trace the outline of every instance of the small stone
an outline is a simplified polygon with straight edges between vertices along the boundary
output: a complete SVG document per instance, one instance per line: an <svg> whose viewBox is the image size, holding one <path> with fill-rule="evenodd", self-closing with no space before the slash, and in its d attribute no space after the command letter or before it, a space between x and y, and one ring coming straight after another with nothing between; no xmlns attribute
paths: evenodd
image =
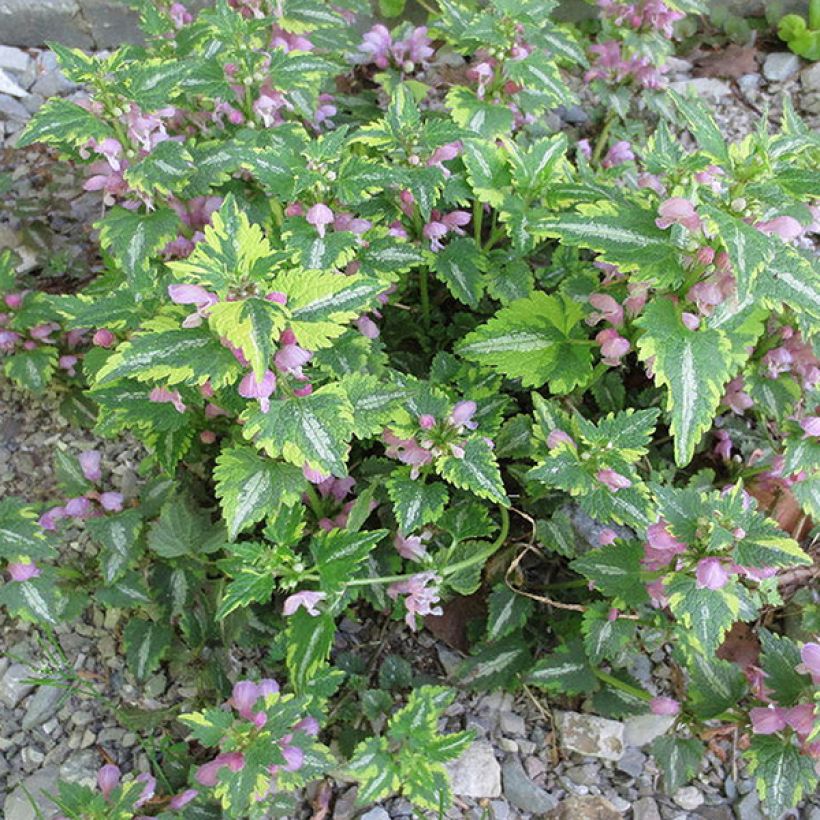
<svg viewBox="0 0 820 820"><path fill-rule="evenodd" d="M537 814L548 812L557 805L557 799L547 792L534 784L527 775L518 757L509 757L502 766L503 793L506 799L514 806L522 811Z"/></svg>
<svg viewBox="0 0 820 820"><path fill-rule="evenodd" d="M768 55L764 62L762 71L765 78L771 82L782 82L798 72L800 68L800 60L798 56L790 52L776 52Z"/></svg>
<svg viewBox="0 0 820 820"><path fill-rule="evenodd" d="M531 756L524 759L524 766L527 773L532 780L540 777L546 773L546 767L543 761L539 757Z"/></svg>
<svg viewBox="0 0 820 820"><path fill-rule="evenodd" d="M73 713L71 716L71 720L74 725L81 727L86 726L92 722L93 716L90 712L81 710Z"/></svg>
<svg viewBox="0 0 820 820"><path fill-rule="evenodd" d="M802 87L804 92L820 92L820 60L812 64L801 72L800 76Z"/></svg>
<svg viewBox="0 0 820 820"><path fill-rule="evenodd" d="M615 761L620 759L624 751L624 724L620 722L575 712L558 712L557 720L563 748L585 755Z"/></svg>
<svg viewBox="0 0 820 820"><path fill-rule="evenodd" d="M375 807L364 814L360 816L360 820L390 820L390 816L386 810L380 807Z"/></svg>
<svg viewBox="0 0 820 820"><path fill-rule="evenodd" d="M55 69L47 72L38 78L31 88L32 93L36 93L41 95L46 98L57 96L68 92L75 88L74 84L68 81L60 71Z"/></svg>
<svg viewBox="0 0 820 820"><path fill-rule="evenodd" d="M0 701L10 708L16 707L19 702L34 689L34 685L24 682L32 676L32 669L20 663L14 663L8 667L0 682Z"/></svg>
<svg viewBox="0 0 820 820"><path fill-rule="evenodd" d="M564 800L554 809L545 816L550 820L621 820L622 814L607 800L600 796L573 796Z"/></svg>
<svg viewBox="0 0 820 820"><path fill-rule="evenodd" d="M650 743L659 736L665 734L675 721L675 717L668 715L657 715L650 713L627 718L624 723L624 743L629 746L642 747Z"/></svg>
<svg viewBox="0 0 820 820"><path fill-rule="evenodd" d="M99 757L96 751L88 750L73 754L61 765L59 770L60 778L73 783L95 787L97 780L97 774L99 767Z"/></svg>
<svg viewBox="0 0 820 820"><path fill-rule="evenodd" d="M678 57L671 56L666 58L665 65L669 73L676 74L687 74L691 72L694 65L689 61Z"/></svg>
<svg viewBox="0 0 820 820"><path fill-rule="evenodd" d="M681 808L687 811L693 811L702 805L704 801L704 795L694 786L685 786L677 790L673 796L673 801Z"/></svg>
<svg viewBox="0 0 820 820"><path fill-rule="evenodd" d="M66 690L60 687L41 685L37 690L28 703L26 713L22 720L22 729L28 730L41 725L57 712L62 699L66 696Z"/></svg>
<svg viewBox="0 0 820 820"><path fill-rule="evenodd" d="M707 77L700 77L689 80L673 82L669 84L670 89L685 96L692 90L699 96L705 99L713 101L717 101L732 94L732 90L729 84L719 79Z"/></svg>
<svg viewBox="0 0 820 820"><path fill-rule="evenodd" d="M29 114L34 114L45 102L45 98L38 94L29 94L22 102L23 106Z"/></svg>
<svg viewBox="0 0 820 820"><path fill-rule="evenodd" d="M566 776L573 782L580 785L590 786L598 784L599 774L599 769L597 765L591 763L571 767L566 770Z"/></svg>
<svg viewBox="0 0 820 820"><path fill-rule="evenodd" d="M762 813L757 793L754 790L749 792L739 801L735 804L734 809L737 820L765 820L765 815Z"/></svg>
<svg viewBox="0 0 820 820"><path fill-rule="evenodd" d="M356 812L356 801L358 794L357 786L353 786L340 795L335 804L333 814L333 820L351 820L354 816Z"/></svg>
<svg viewBox="0 0 820 820"><path fill-rule="evenodd" d="M15 97L22 98L27 96L28 92L23 88L7 73L0 67L0 93L7 94Z"/></svg>
<svg viewBox="0 0 820 820"><path fill-rule="evenodd" d="M632 807L633 813L633 820L661 820L661 816L657 804L654 799L647 797L643 797L633 803Z"/></svg>
<svg viewBox="0 0 820 820"><path fill-rule="evenodd" d="M49 816L56 808L52 801L48 799L48 794L56 794L59 771L56 766L47 766L34 773L19 784L4 800L4 820L36 820L38 811L45 816ZM35 801L33 806L29 796Z"/></svg>
<svg viewBox="0 0 820 820"><path fill-rule="evenodd" d="M438 658L444 670L446 677L451 677L463 662L463 657L459 654L440 644L436 646Z"/></svg>
<svg viewBox="0 0 820 820"><path fill-rule="evenodd" d="M519 746L517 742L511 739L507 738L500 738L498 741L498 746L504 751L510 753L517 754L519 751Z"/></svg>
<svg viewBox="0 0 820 820"><path fill-rule="evenodd" d="M28 771L33 771L41 766L45 758L45 754L41 751L33 747L25 747L21 754L21 759L24 768Z"/></svg>
<svg viewBox="0 0 820 820"><path fill-rule="evenodd" d="M617 769L633 777L637 777L644 769L646 762L646 756L636 748L630 747L625 752L621 759L616 764Z"/></svg>
<svg viewBox="0 0 820 820"><path fill-rule="evenodd" d="M9 46L0 45L0 69L5 69L16 72L21 73L25 72L29 65L31 58L21 49Z"/></svg>
<svg viewBox="0 0 820 820"><path fill-rule="evenodd" d="M144 691L146 696L153 698L156 698L163 694L167 686L167 679L163 673L158 673L150 678L146 683Z"/></svg>
<svg viewBox="0 0 820 820"><path fill-rule="evenodd" d="M520 716L511 712L506 712L501 714L500 719L500 729L506 735L514 737L523 737L526 733L526 727L524 719Z"/></svg>
<svg viewBox="0 0 820 820"><path fill-rule="evenodd" d="M493 753L493 749L490 743L484 740L480 740L475 742L456 760L447 765L448 770L454 794L465 797L486 798L496 798L501 796L501 768Z"/></svg>
<svg viewBox="0 0 820 820"><path fill-rule="evenodd" d="M517 742L520 751L522 755L527 756L531 755L535 753L537 747L535 743L529 740L522 739L518 739Z"/></svg>
<svg viewBox="0 0 820 820"><path fill-rule="evenodd" d="M27 121L29 117L29 113L22 103L7 94L0 93L0 123L4 120L11 122L23 122Z"/></svg>
<svg viewBox="0 0 820 820"><path fill-rule="evenodd" d="M510 810L508 804L501 800L495 800L490 803L490 807L492 812L492 816L493 820L509 820L510 816Z"/></svg>

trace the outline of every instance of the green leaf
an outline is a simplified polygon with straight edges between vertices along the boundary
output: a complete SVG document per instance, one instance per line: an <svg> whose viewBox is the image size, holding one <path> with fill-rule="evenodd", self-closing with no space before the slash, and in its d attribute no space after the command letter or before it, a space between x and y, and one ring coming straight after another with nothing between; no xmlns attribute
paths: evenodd
<svg viewBox="0 0 820 820"><path fill-rule="evenodd" d="M132 164L125 171L125 179L132 188L150 196L170 196L173 192L182 189L188 177L195 173L194 158L186 146L176 140L169 139L158 143L148 154Z"/></svg>
<svg viewBox="0 0 820 820"><path fill-rule="evenodd" d="M140 511L131 509L112 515L88 520L85 525L92 538L103 547L100 557L105 582L110 584L123 575L130 566L138 557L141 551L142 518Z"/></svg>
<svg viewBox="0 0 820 820"><path fill-rule="evenodd" d="M789 537L771 520L758 514L748 519L744 537L737 542L733 552L733 560L742 566L753 567L781 567L808 566L812 564L812 558L802 550L795 540Z"/></svg>
<svg viewBox="0 0 820 820"><path fill-rule="evenodd" d="M298 467L270 459L248 446L239 445L223 450L217 458L213 474L216 485L216 495L220 499L223 516L231 539L269 515L275 514L283 506L292 506L299 502L305 482L302 472Z"/></svg>
<svg viewBox="0 0 820 820"><path fill-rule="evenodd" d="M250 364L257 379L261 380L270 365L272 358L278 347L279 337L286 324L287 318L282 306L260 298L247 298L242 300L221 302L211 307L208 316L209 325L220 337L224 337L233 345L241 350Z"/></svg>
<svg viewBox="0 0 820 820"><path fill-rule="evenodd" d="M356 576L359 567L367 558L376 545L387 535L387 530L348 532L344 530L335 529L328 532L318 532L311 541L310 546L321 581L322 589L328 591L341 589L346 581Z"/></svg>
<svg viewBox="0 0 820 820"><path fill-rule="evenodd" d="M407 534L437 520L443 511L449 497L446 486L440 482L426 483L423 478L411 479L409 467L394 470L386 484L386 488L402 533Z"/></svg>
<svg viewBox="0 0 820 820"><path fill-rule="evenodd" d="M500 207L505 198L504 189L508 188L511 182L504 150L489 140L466 140L464 144L462 159L466 168L468 181L478 201L482 203L487 203L496 208Z"/></svg>
<svg viewBox="0 0 820 820"><path fill-rule="evenodd" d="M662 735L653 741L650 748L656 761L663 770L665 791L669 794L673 794L679 788L692 780L697 774L705 756L705 748L702 742L694 738L683 738L666 735Z"/></svg>
<svg viewBox="0 0 820 820"><path fill-rule="evenodd" d="M301 608L288 618L286 633L287 646L286 661L290 682L295 692L302 693L319 670L323 668L329 655L335 633L335 621L329 613L321 613L317 616L311 616Z"/></svg>
<svg viewBox="0 0 820 820"><path fill-rule="evenodd" d="M624 619L609 620L608 615L609 608L607 604L603 603L590 607L583 613L582 628L584 646L591 663L596 665L605 660L615 660L635 638L636 626L635 621Z"/></svg>
<svg viewBox="0 0 820 820"><path fill-rule="evenodd" d="M17 498L10 497L0 500L0 556L12 560L19 557L40 558L49 557L53 552L38 521L38 517L34 507L27 505Z"/></svg>
<svg viewBox="0 0 820 820"><path fill-rule="evenodd" d="M209 380L214 388L218 389L233 381L241 371L240 366L230 351L226 348L206 329L181 329L135 335L127 342L120 345L96 374L96 383L101 384L120 378L128 377L143 381L158 381L173 385L185 382L198 385Z"/></svg>
<svg viewBox="0 0 820 820"><path fill-rule="evenodd" d="M464 455L460 458L450 455L440 458L436 466L441 476L456 487L469 491L480 497L508 506L510 502L505 492L498 465L492 450L482 439L475 438L466 442L463 447Z"/></svg>
<svg viewBox="0 0 820 820"><path fill-rule="evenodd" d="M642 544L637 541L620 540L615 543L598 549L591 550L572 562L571 567L594 583L595 587L608 596L621 599L630 606L642 603L646 600L647 595L641 575L641 563L644 553Z"/></svg>
<svg viewBox="0 0 820 820"><path fill-rule="evenodd" d="M100 142L109 137L115 137L114 133L104 121L74 102L58 97L51 97L37 112L17 140L16 145L21 148L38 142L61 147L77 148L87 143L90 138Z"/></svg>
<svg viewBox="0 0 820 820"><path fill-rule="evenodd" d="M744 756L755 779L759 796L770 817L779 817L787 810L795 807L804 794L812 794L817 786L818 779L813 760L798 749L790 738L785 738L775 735L753 735L749 748L744 752Z"/></svg>
<svg viewBox="0 0 820 820"><path fill-rule="evenodd" d="M601 260L616 265L623 271L639 271L644 279L652 278L669 283L678 281L683 274L679 252L672 242L668 232L658 228L655 223L656 212L618 203L616 212L587 215L572 213L555 214L550 212L533 212L531 230L537 236L558 238L566 245L597 251L600 255Z"/></svg>
<svg viewBox="0 0 820 820"><path fill-rule="evenodd" d="M245 412L243 433L247 439L252 439L272 457L281 457L300 468L306 464L312 468L341 477L347 474L346 459L349 442L353 433L353 414L347 395L339 385L329 384L307 396L289 398L272 402L267 414L256 408Z"/></svg>
<svg viewBox="0 0 820 820"><path fill-rule="evenodd" d="M170 647L172 634L171 626L167 624L161 624L151 621L138 619L129 621L124 630L123 637L128 667L138 680L143 680L158 667L160 662Z"/></svg>
<svg viewBox="0 0 820 820"><path fill-rule="evenodd" d="M344 388L353 409L354 431L356 436L363 439L378 435L392 421L403 400L407 397L408 391L406 387L388 382L376 376L370 375L354 374L344 378L340 383Z"/></svg>
<svg viewBox="0 0 820 820"><path fill-rule="evenodd" d="M564 295L549 296L539 291L524 299L518 300L503 308L491 319L466 336L457 346L457 352L466 359L493 367L509 378L520 378L524 386L540 386L548 382L552 392L567 393L587 380L591 372L591 344L581 323L583 312L579 305Z"/></svg>
<svg viewBox="0 0 820 820"><path fill-rule="evenodd" d="M490 139L511 133L513 122L513 114L505 105L489 103L479 99L472 90L461 86L453 86L446 96L446 103L450 110L452 118L458 125L483 137Z"/></svg>
<svg viewBox="0 0 820 820"><path fill-rule="evenodd" d="M810 259L798 250L781 242L776 244L770 275L762 279L760 289L768 302L778 309L781 303L785 303L799 313L804 313L816 320L820 319L820 270L815 259Z"/></svg>
<svg viewBox="0 0 820 820"><path fill-rule="evenodd" d="M735 591L736 583L730 583L718 590L698 587L695 578L680 573L674 575L669 581L665 581L670 608L675 617L691 634L692 638L703 652L714 652L723 640L725 634L738 618L740 611L740 601Z"/></svg>
<svg viewBox="0 0 820 820"><path fill-rule="evenodd" d="M465 237L452 240L445 248L436 254L434 268L436 275L447 287L453 296L461 302L473 308L477 307L483 293L485 285L483 275L487 262L480 250L471 239Z"/></svg>
<svg viewBox="0 0 820 820"><path fill-rule="evenodd" d="M765 674L765 685L772 693L773 700L781 706L788 707L795 705L803 694L810 686L809 676L797 672L796 667L801 664L800 651L796 643L787 637L778 635L765 629L759 629L758 634L762 648L759 664Z"/></svg>
<svg viewBox="0 0 820 820"><path fill-rule="evenodd" d="M515 592L505 584L496 586L488 599L488 613L486 635L488 641L496 641L520 629L526 622L533 608L533 600Z"/></svg>
<svg viewBox="0 0 820 820"><path fill-rule="evenodd" d="M31 621L38 624L46 624L53 628L65 620L64 612L67 602L57 585L57 579L49 567L42 569L42 574L27 581L4 583L0 588L0 604L7 607L11 615Z"/></svg>
<svg viewBox="0 0 820 820"><path fill-rule="evenodd" d="M215 616L217 620L221 620L240 607L247 607L254 603L265 604L269 602L275 587L276 578L269 567L246 566L237 570L225 590Z"/></svg>
<svg viewBox="0 0 820 820"><path fill-rule="evenodd" d="M180 714L177 719L191 729L191 737L207 747L214 747L219 745L221 740L226 736L235 719L233 711L215 707L211 707L200 712Z"/></svg>
<svg viewBox="0 0 820 820"><path fill-rule="evenodd" d="M690 676L690 684L688 692L692 711L704 721L716 717L728 709L735 707L748 691L748 685L742 671L733 663L717 658L711 650L703 651L688 633L682 637L681 644L685 649L684 655L686 666Z"/></svg>
<svg viewBox="0 0 820 820"><path fill-rule="evenodd" d="M532 661L529 650L520 637L512 635L485 646L465 661L454 674L458 681L474 689L487 691L501 687L509 687L524 669L528 668Z"/></svg>
<svg viewBox="0 0 820 820"><path fill-rule="evenodd" d="M655 384L667 387L667 409L671 415L671 431L674 437L676 462L680 467L688 464L704 432L711 427L726 384L733 374L731 364L731 345L726 336L717 330L704 328L692 332L684 326L677 306L667 299L657 299L648 305L643 315L637 322L645 331L638 341L641 361L654 357Z"/></svg>
<svg viewBox="0 0 820 820"><path fill-rule="evenodd" d="M150 278L152 263L160 249L177 236L179 217L171 208L159 208L147 214L140 213L120 207L113 207L97 225L99 229L101 246L112 253L124 271L131 289L139 296L143 296L153 283Z"/></svg>
<svg viewBox="0 0 820 820"><path fill-rule="evenodd" d="M362 804L374 802L398 791L401 786L398 766L388 750L388 739L384 737L371 737L359 744L346 768L346 774L359 783L357 801Z"/></svg>
<svg viewBox="0 0 820 820"><path fill-rule="evenodd" d="M685 98L673 92L669 91L670 96L699 147L719 163L731 168L731 161L728 150L726 136L718 126L706 105L700 100L694 97Z"/></svg>
<svg viewBox="0 0 820 820"><path fill-rule="evenodd" d="M159 519L151 525L148 535L148 548L161 557L169 559L184 556L199 556L216 551L225 541L225 531L221 526L214 527L208 514L193 507L190 499L183 497L173 497L163 508Z"/></svg>
<svg viewBox="0 0 820 820"><path fill-rule="evenodd" d="M34 393L42 393L51 381L58 359L57 350L50 346L42 346L29 351L23 350L10 356L6 361L4 367L4 372L6 376L19 386Z"/></svg>
<svg viewBox="0 0 820 820"><path fill-rule="evenodd" d="M582 642L577 640L567 644L561 645L553 652L540 659L526 676L525 682L536 687L551 692L572 695L588 693L594 690L598 684L598 680L590 664Z"/></svg>

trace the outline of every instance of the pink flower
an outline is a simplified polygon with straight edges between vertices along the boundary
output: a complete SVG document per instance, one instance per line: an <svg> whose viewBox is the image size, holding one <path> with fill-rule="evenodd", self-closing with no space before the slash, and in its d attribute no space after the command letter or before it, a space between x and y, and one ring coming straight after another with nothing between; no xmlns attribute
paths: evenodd
<svg viewBox="0 0 820 820"><path fill-rule="evenodd" d="M91 501L85 497L76 497L68 500L65 505L65 510L67 515L76 518L89 518L93 512Z"/></svg>
<svg viewBox="0 0 820 820"><path fill-rule="evenodd" d="M58 367L63 370L64 370L71 376L76 375L75 365L79 362L78 356L70 354L59 356L58 363Z"/></svg>
<svg viewBox="0 0 820 820"><path fill-rule="evenodd" d="M373 320L366 316L362 316L358 318L356 323L360 333L367 338L371 339L375 339L379 337L380 333L379 327Z"/></svg>
<svg viewBox="0 0 820 820"><path fill-rule="evenodd" d="M592 154L592 150L589 139L581 139L576 145L576 149L579 155L583 156L588 162L591 158Z"/></svg>
<svg viewBox="0 0 820 820"><path fill-rule="evenodd" d="M81 469L86 479L93 482L98 482L102 479L101 466L101 452L93 450L89 450L81 453L78 458Z"/></svg>
<svg viewBox="0 0 820 820"><path fill-rule="evenodd" d="M277 351L274 357L274 362L277 369L281 373L289 374L299 379L304 378L302 367L309 362L313 354L294 343L284 343Z"/></svg>
<svg viewBox="0 0 820 820"><path fill-rule="evenodd" d="M623 489L633 486L631 480L619 473L611 469L603 469L596 472L596 478L613 492Z"/></svg>
<svg viewBox="0 0 820 820"><path fill-rule="evenodd" d="M658 521L647 528L647 541L652 548L661 551L668 551L674 554L682 553L686 551L686 544L676 539L668 530L668 523L663 518Z"/></svg>
<svg viewBox="0 0 820 820"><path fill-rule="evenodd" d="M698 588L716 590L721 589L729 580L730 576L719 559L714 557L699 560L696 570L696 582Z"/></svg>
<svg viewBox="0 0 820 820"><path fill-rule="evenodd" d="M431 535L428 531L419 535L415 535L403 536L398 532L394 540L394 545L397 551L403 558L414 561L419 561L426 557L427 553L426 547L424 542L430 539Z"/></svg>
<svg viewBox="0 0 820 820"><path fill-rule="evenodd" d="M681 317L682 321L686 328L691 331L697 331L700 325L700 318L695 314L688 312L682 312Z"/></svg>
<svg viewBox="0 0 820 820"><path fill-rule="evenodd" d="M334 222L334 215L332 210L326 205L322 203L317 203L308 210L306 217L307 222L315 227L320 237L324 237L326 230L326 226Z"/></svg>
<svg viewBox="0 0 820 820"><path fill-rule="evenodd" d="M628 295L623 304L627 315L631 317L639 315L642 311L647 301L650 285L644 282L629 282L627 286Z"/></svg>
<svg viewBox="0 0 820 820"><path fill-rule="evenodd" d="M696 304L700 312L705 315L710 315L714 307L722 303L725 297L716 279L714 277L697 283L686 293L686 298L690 301Z"/></svg>
<svg viewBox="0 0 820 820"><path fill-rule="evenodd" d="M611 328L600 331L595 338L601 346L602 359L603 363L612 366L619 366L621 358L627 354L631 348L629 341L619 335L617 331Z"/></svg>
<svg viewBox="0 0 820 820"><path fill-rule="evenodd" d="M676 197L668 199L661 203L658 209L659 217L656 221L657 226L662 229L667 228L674 224L678 224L693 232L699 231L702 225L693 205L688 199Z"/></svg>
<svg viewBox="0 0 820 820"><path fill-rule="evenodd" d="M799 670L805 672L811 675L812 681L815 685L820 685L820 644L811 642L804 644L801 650L802 669Z"/></svg>
<svg viewBox="0 0 820 820"><path fill-rule="evenodd" d="M423 236L430 241L430 247L435 253L443 248L441 240L447 235L448 231L447 227L443 222L432 220L424 225L422 232Z"/></svg>
<svg viewBox="0 0 820 820"><path fill-rule="evenodd" d="M601 164L603 168L608 169L635 159L634 154L628 141L622 140L615 143L608 151Z"/></svg>
<svg viewBox="0 0 820 820"><path fill-rule="evenodd" d="M301 768L304 762L304 752L299 748L295 746L285 746L281 749L285 762L284 769L291 772L296 771Z"/></svg>
<svg viewBox="0 0 820 820"><path fill-rule="evenodd" d="M800 425L804 432L804 438L820 436L820 416L809 416L800 421Z"/></svg>
<svg viewBox="0 0 820 820"><path fill-rule="evenodd" d="M17 582L23 582L28 581L40 575L41 571L34 562L28 561L22 562L10 562L7 566L7 570L11 576L11 580Z"/></svg>
<svg viewBox="0 0 820 820"><path fill-rule="evenodd" d="M229 702L243 718L250 720L253 716L253 708L260 697L259 687L252 681L245 680L235 683L232 690L232 696Z"/></svg>
<svg viewBox="0 0 820 820"><path fill-rule="evenodd" d="M288 616L293 615L301 606L308 614L315 617L321 613L315 606L318 602L326 599L326 594L322 592L310 591L302 591L289 596L285 601L283 607L283 615Z"/></svg>
<svg viewBox="0 0 820 820"><path fill-rule="evenodd" d="M181 3L176 2L171 5L169 10L169 14L175 27L178 29L182 28L183 26L192 22L193 18L191 14Z"/></svg>
<svg viewBox="0 0 820 820"><path fill-rule="evenodd" d="M62 506L58 506L49 510L40 517L38 522L42 529L48 531L55 531L57 521L67 516L66 509Z"/></svg>
<svg viewBox="0 0 820 820"><path fill-rule="evenodd" d="M100 494L99 501L104 510L111 512L117 512L122 510L124 501L122 493L111 491Z"/></svg>
<svg viewBox="0 0 820 820"><path fill-rule="evenodd" d="M407 612L405 619L406 623L412 630L416 631L416 623L415 616L433 615L438 616L442 615L443 611L440 606L433 606L439 602L438 588L439 578L433 571L427 571L411 576L408 580L396 582L390 585L387 590L388 596L394 601L401 595L406 595L404 601Z"/></svg>
<svg viewBox="0 0 820 820"><path fill-rule="evenodd" d="M198 790L190 788L175 796L171 799L168 805L169 809L175 810L182 808L195 799L199 794Z"/></svg>
<svg viewBox="0 0 820 820"><path fill-rule="evenodd" d="M149 394L149 400L156 403L171 403L179 413L184 413L187 408L177 390L170 390L160 387L154 387Z"/></svg>
<svg viewBox="0 0 820 820"><path fill-rule="evenodd" d="M464 235L462 228L470 222L471 216L467 211L455 210L441 217L441 222L447 227L448 231L453 232L459 235Z"/></svg>
<svg viewBox="0 0 820 820"><path fill-rule="evenodd" d="M135 778L136 781L145 783L145 786L138 799L134 803L134 807L139 807L145 804L154 796L156 787L156 779L151 774L146 772L139 775Z"/></svg>
<svg viewBox="0 0 820 820"><path fill-rule="evenodd" d="M733 444L731 437L728 431L720 429L715 431L715 436L718 441L714 448L714 451L716 455L725 461L729 461L731 456L731 452Z"/></svg>
<svg viewBox="0 0 820 820"><path fill-rule="evenodd" d="M749 715L752 725L752 730L755 734L766 735L773 734L784 729L786 725L785 714L785 710L779 707L770 706L768 707L757 707L753 708L749 711Z"/></svg>
<svg viewBox="0 0 820 820"><path fill-rule="evenodd" d="M105 348L109 348L116 342L116 338L112 332L104 327L95 332L92 338L92 343L96 346Z"/></svg>
<svg viewBox="0 0 820 820"><path fill-rule="evenodd" d="M293 727L295 732L301 732L314 737L318 736L320 727L317 720L311 716L307 716L300 721Z"/></svg>
<svg viewBox="0 0 820 820"><path fill-rule="evenodd" d="M104 798L108 800L111 794L118 785L121 777L121 771L116 765L110 764L105 764L98 772L97 778L98 786Z"/></svg>
<svg viewBox="0 0 820 820"><path fill-rule="evenodd" d="M548 434L546 442L548 449L551 451L561 446L565 445L574 448L578 447L575 442L566 432L558 428L555 428Z"/></svg>
<svg viewBox="0 0 820 820"><path fill-rule="evenodd" d="M218 302L218 296L197 285L181 284L173 284L168 287L168 293L172 301L177 304L192 304L197 306L195 313L191 314L183 321L182 326L186 328L198 327L210 308Z"/></svg>
<svg viewBox="0 0 820 820"><path fill-rule="evenodd" d="M0 330L0 351L8 352L12 352L22 337L19 333L8 330Z"/></svg>
<svg viewBox="0 0 820 820"><path fill-rule="evenodd" d="M623 308L611 295L600 293L590 294L589 301L590 305L598 311L589 315L585 320L588 325L594 326L603 320L608 322L615 327L619 327L623 324L624 314Z"/></svg>
<svg viewBox="0 0 820 820"><path fill-rule="evenodd" d="M607 546L612 544L618 539L618 534L613 530L609 528L603 528L599 533L597 539L599 546Z"/></svg>
<svg viewBox="0 0 820 820"><path fill-rule="evenodd" d="M803 234L804 230L803 226L795 219L789 216L780 216L768 221L758 223L756 226L759 231L767 235L776 235L785 241L791 241L799 237Z"/></svg>
<svg viewBox="0 0 820 820"><path fill-rule="evenodd" d="M815 720L815 707L810 703L805 703L786 709L784 713L785 722L801 737L807 737L813 731Z"/></svg>
<svg viewBox="0 0 820 820"><path fill-rule="evenodd" d="M665 715L670 716L677 715L680 711L680 705L678 701L672 698L660 696L653 698L650 702L650 709L653 714L658 715Z"/></svg>
<svg viewBox="0 0 820 820"><path fill-rule="evenodd" d="M259 697L267 698L272 695L277 694L280 690L279 684L273 679L266 678L261 680L258 685L259 693Z"/></svg>
<svg viewBox="0 0 820 820"><path fill-rule="evenodd" d="M430 430L435 426L436 422L434 416L427 414L421 414L418 419L419 426L424 430Z"/></svg>
<svg viewBox="0 0 820 820"><path fill-rule="evenodd" d="M471 430L477 428L477 423L471 420L477 409L476 402L467 400L459 402L454 406L450 416L450 423L460 431L464 427Z"/></svg>
<svg viewBox="0 0 820 820"><path fill-rule="evenodd" d="M725 394L720 402L738 415L742 415L746 410L752 407L754 403L750 396L743 390L744 384L743 377L739 376L733 379L726 385Z"/></svg>
<svg viewBox="0 0 820 820"><path fill-rule="evenodd" d="M196 773L195 778L201 785L211 787L215 786L218 781L219 773L222 768L226 767L235 772L241 771L244 767L244 756L238 751L219 755L213 760L199 767Z"/></svg>
<svg viewBox="0 0 820 820"><path fill-rule="evenodd" d="M266 370L260 382L252 372L245 375L239 385L238 390L239 395L248 399L258 399L261 411L266 414L269 410L270 406L269 398L276 391L276 376L272 371Z"/></svg>

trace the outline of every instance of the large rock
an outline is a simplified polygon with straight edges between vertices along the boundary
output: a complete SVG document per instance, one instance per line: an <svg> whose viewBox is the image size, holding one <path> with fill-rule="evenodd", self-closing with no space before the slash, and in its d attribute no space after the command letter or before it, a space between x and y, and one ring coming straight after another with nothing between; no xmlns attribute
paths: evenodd
<svg viewBox="0 0 820 820"><path fill-rule="evenodd" d="M732 91L731 86L727 83L719 79L708 77L700 77L689 80L672 82L669 86L671 90L686 96L692 91L700 97L713 102L718 101L727 96L731 95Z"/></svg>
<svg viewBox="0 0 820 820"><path fill-rule="evenodd" d="M56 795L59 774L56 766L47 766L33 774L20 783L6 798L4 804L4 820L38 820L38 818L50 818L54 816L57 810L55 804L49 799L49 795Z"/></svg>
<svg viewBox="0 0 820 820"><path fill-rule="evenodd" d="M39 687L28 704L26 712L22 720L22 728L27 731L44 723L56 713L63 699L67 695L66 688L44 685Z"/></svg>
<svg viewBox="0 0 820 820"><path fill-rule="evenodd" d="M13 97L22 98L26 97L28 93L25 88L22 88L17 81L12 78L12 76L1 68L0 69L0 93L9 95Z"/></svg>
<svg viewBox="0 0 820 820"><path fill-rule="evenodd" d="M454 795L477 798L498 798L501 794L501 768L493 753L493 749L490 743L483 739L474 743L456 760L447 765Z"/></svg>
<svg viewBox="0 0 820 820"><path fill-rule="evenodd" d="M74 0L0 0L0 30L4 44L12 45L42 45L47 41L54 40L68 46L90 48L94 45L92 38L81 18L79 4Z"/></svg>
<svg viewBox="0 0 820 820"><path fill-rule="evenodd" d="M675 721L675 717L667 715L656 715L648 712L648 714L633 716L626 719L624 725L624 733L623 738L626 745L634 747L642 747L650 743L656 738L666 733Z"/></svg>
<svg viewBox="0 0 820 820"><path fill-rule="evenodd" d="M600 796L573 796L564 800L545 816L550 820L619 820L624 816L608 800Z"/></svg>
<svg viewBox="0 0 820 820"><path fill-rule="evenodd" d="M623 723L595 716L572 712L560 712L556 714L562 748L586 756L591 756L613 761L618 761L624 753L625 748Z"/></svg>
<svg viewBox="0 0 820 820"><path fill-rule="evenodd" d="M527 775L518 757L509 757L502 766L503 793L508 802L522 811L538 815L549 811L556 807L557 799L543 789L534 784Z"/></svg>
<svg viewBox="0 0 820 820"><path fill-rule="evenodd" d="M20 49L4 45L0 45L0 69L4 69L20 73L25 72L29 65L31 57Z"/></svg>

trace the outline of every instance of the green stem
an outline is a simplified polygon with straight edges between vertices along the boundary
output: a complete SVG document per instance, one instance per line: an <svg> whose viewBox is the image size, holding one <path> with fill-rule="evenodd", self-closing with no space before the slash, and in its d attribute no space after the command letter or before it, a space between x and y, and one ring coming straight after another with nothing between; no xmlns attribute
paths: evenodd
<svg viewBox="0 0 820 820"><path fill-rule="evenodd" d="M812 31L816 31L820 30L820 0L810 0L809 6L808 17L809 29Z"/></svg>
<svg viewBox="0 0 820 820"><path fill-rule="evenodd" d="M616 118L614 111L610 110L608 113L601 131L597 139L591 159L591 164L596 165L599 161L607 143L609 133Z"/></svg>
<svg viewBox="0 0 820 820"><path fill-rule="evenodd" d="M647 692L632 686L609 674L596 669L594 673L601 681L617 689L646 701L652 700L652 696Z"/></svg>
<svg viewBox="0 0 820 820"><path fill-rule="evenodd" d="M308 482L305 490L309 503L311 509L317 519L323 518L323 507L322 502L314 486L309 482Z"/></svg>
<svg viewBox="0 0 820 820"><path fill-rule="evenodd" d="M439 12L435 9L424 0L416 0L417 4L427 11L430 15L437 15Z"/></svg>
<svg viewBox="0 0 820 820"><path fill-rule="evenodd" d="M475 242L479 249L481 248L481 238L483 214L483 204L477 199L473 205L473 213L474 235Z"/></svg>
<svg viewBox="0 0 820 820"><path fill-rule="evenodd" d="M426 267L422 267L419 271L419 292L423 321L425 328L429 329L431 320L430 311L430 305L428 271Z"/></svg>

